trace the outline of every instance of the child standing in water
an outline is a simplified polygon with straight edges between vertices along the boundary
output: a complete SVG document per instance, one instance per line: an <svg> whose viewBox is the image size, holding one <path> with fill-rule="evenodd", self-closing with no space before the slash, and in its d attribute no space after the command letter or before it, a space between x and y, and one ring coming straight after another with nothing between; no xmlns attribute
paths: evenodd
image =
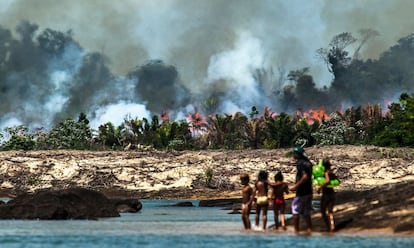
<svg viewBox="0 0 414 248"><path fill-rule="evenodd" d="M253 197L257 197L256 200L256 206L255 225L259 227L259 223L260 215L262 212L262 230L264 231L266 230L267 220L267 214L269 202L268 199L268 173L265 171L260 171L258 175L258 180L255 184L255 187L253 193Z"/></svg>
<svg viewBox="0 0 414 248"><path fill-rule="evenodd" d="M277 230L279 227L279 215L280 213L280 217L281 227L285 230L286 230L285 219L285 209L286 205L284 195L289 193L289 189L287 183L284 182L284 178L283 177L282 172L279 171L274 177L275 183L272 184L272 200L274 215L275 226Z"/></svg>
<svg viewBox="0 0 414 248"><path fill-rule="evenodd" d="M327 228L330 232L334 232L335 230L334 218L333 213L333 209L335 202L335 192L333 188L334 187L329 187L330 183L330 181L336 178L335 174L333 173L332 166L329 160L330 159L324 159L322 163L325 168L324 176L325 178L325 184L321 185L317 192L321 193L322 190L321 204L321 208L320 209L322 216Z"/></svg>
<svg viewBox="0 0 414 248"><path fill-rule="evenodd" d="M243 174L240 176L241 184L243 185L242 192L242 204L241 208L242 212L242 219L244 226L245 229L247 230L251 229L251 223L249 217L252 203L253 199L252 194L253 196L253 189L249 184L250 179L248 174Z"/></svg>

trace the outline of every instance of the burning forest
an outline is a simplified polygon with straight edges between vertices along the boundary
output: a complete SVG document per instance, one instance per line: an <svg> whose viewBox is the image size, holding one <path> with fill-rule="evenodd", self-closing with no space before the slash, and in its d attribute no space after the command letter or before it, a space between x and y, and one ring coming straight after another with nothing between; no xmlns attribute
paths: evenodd
<svg viewBox="0 0 414 248"><path fill-rule="evenodd" d="M34 21L24 20L21 15L32 2L12 0L2 13L18 23L12 28L9 24L0 27L0 126L3 130L3 149L12 136L23 133L36 143L56 132L71 132L70 128L81 129L87 144L98 143L119 147L130 144L144 144L156 147L168 147L171 142L179 146L244 148L249 147L284 147L305 139L308 144L373 142L397 118L408 118L411 106L406 104L414 90L413 75L414 34L405 34L390 46L374 56L366 56L378 39L387 39L377 29L365 28L352 32L340 32L324 41L328 44L314 48L301 45L306 39L289 40L274 35L266 24L284 18L274 13L292 12L290 5L278 1L268 12L259 11L250 24L240 26L245 16L234 15L229 19L218 18L216 11L229 8L221 3L199 2L200 6L184 5L173 0L167 9L172 10L186 23L190 23L188 18L198 18L200 27L213 32L215 39L208 40L204 33L197 32L191 27L173 34L162 28L166 25L147 13L160 13L160 8L144 3L132 18L137 21L135 39L129 35L118 36L116 45L111 45L112 49L105 49L105 45L95 51L84 46L84 30L73 23L74 29L65 30L42 26ZM92 6L87 3L76 5L71 1L63 1L69 11L78 6L82 21ZM316 130L324 130L329 133L331 126L344 125L335 135L344 137L334 141ZM121 56L111 56L113 50L119 51L127 39L130 51L139 51L133 56L129 50ZM104 8L111 4L106 2L95 7L102 12L95 15L104 18L113 15ZM114 34L121 34L121 16L113 16ZM204 16L191 12L202 7L211 9L211 14ZM401 145L412 144L404 140L384 141L384 144ZM252 7L248 0L235 8L246 11ZM334 10L336 6L326 2L320 9ZM393 7L402 11L405 7L398 0ZM38 147L48 148L58 146L52 142ZM317 60L303 60L310 64L302 64L302 58L317 57ZM42 21L36 13L27 14L37 20ZM165 13L158 18L166 20L171 17ZM105 30L96 28L98 38ZM182 24L173 18L171 25ZM199 144L188 144L196 138ZM157 144L150 143L151 139L158 139ZM134 0L125 5L135 6ZM269 6L259 3L264 10ZM170 37L170 42L159 38ZM156 133L142 135L150 130ZM80 147L89 146L80 141ZM291 54L281 54L282 49ZM129 62L132 55L136 62ZM177 37L186 37L178 42ZM230 26L222 25L226 21Z"/></svg>

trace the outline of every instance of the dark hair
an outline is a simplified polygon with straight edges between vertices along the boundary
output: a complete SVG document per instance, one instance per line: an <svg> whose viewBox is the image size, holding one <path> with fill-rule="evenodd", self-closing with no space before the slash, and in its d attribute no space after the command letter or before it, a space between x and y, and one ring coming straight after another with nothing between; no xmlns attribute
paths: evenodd
<svg viewBox="0 0 414 248"><path fill-rule="evenodd" d="M276 181L283 181L283 179L284 179L281 171L279 171L275 174L274 179Z"/></svg>
<svg viewBox="0 0 414 248"><path fill-rule="evenodd" d="M324 158L322 162L322 163L325 168L325 170L327 170L331 169L332 164L331 164L329 159L328 158Z"/></svg>
<svg viewBox="0 0 414 248"><path fill-rule="evenodd" d="M268 192L268 181L267 183L268 177L268 172L267 172L263 170L262 170L260 171L259 172L258 177L258 181L259 181L263 182L265 190L265 192ZM256 183L257 185L257 182Z"/></svg>
<svg viewBox="0 0 414 248"><path fill-rule="evenodd" d="M250 180L250 178L248 174L242 174L241 176L240 174L240 179L243 185L244 184L248 184Z"/></svg>
<svg viewBox="0 0 414 248"><path fill-rule="evenodd" d="M258 179L260 181L267 181L268 177L268 173L266 171L262 170L260 172L259 170Z"/></svg>

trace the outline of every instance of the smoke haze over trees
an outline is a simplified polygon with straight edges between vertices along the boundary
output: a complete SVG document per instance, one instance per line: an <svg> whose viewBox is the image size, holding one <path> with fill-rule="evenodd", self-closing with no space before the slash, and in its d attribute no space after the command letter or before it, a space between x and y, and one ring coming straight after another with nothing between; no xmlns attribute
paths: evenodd
<svg viewBox="0 0 414 248"><path fill-rule="evenodd" d="M128 115L148 118L166 111L172 119L184 119L188 113L199 111L205 114L241 112L247 114L254 105L260 110L269 107L277 113L323 107L329 111L370 103L384 104L397 99L402 92L414 92L414 32L410 13L414 4L410 1L242 1L200 1L196 0L166 1L95 1L9 0L1 2L0 47L0 127L23 124L32 127L49 127L67 118L74 118L82 112L86 114L94 127L109 121L118 122Z"/></svg>

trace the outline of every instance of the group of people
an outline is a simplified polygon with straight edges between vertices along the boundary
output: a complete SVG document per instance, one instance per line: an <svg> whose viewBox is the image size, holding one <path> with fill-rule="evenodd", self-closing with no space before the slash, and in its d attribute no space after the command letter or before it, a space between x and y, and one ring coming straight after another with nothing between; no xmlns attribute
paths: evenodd
<svg viewBox="0 0 414 248"><path fill-rule="evenodd" d="M273 208L274 213L275 229L281 228L286 231L285 207L286 209L285 195L291 191L295 191L295 196L292 202L292 209L294 228L295 232L299 232L300 216L306 221L306 232L310 234L312 231L312 223L311 219L313 192L312 177L312 164L305 154L304 149L300 146L296 146L293 151L293 156L295 160L296 169L296 178L295 183L290 189L288 185L284 180L283 175L280 171L276 173L272 182L268 180L268 172L263 170L258 173L258 178L254 185L254 187L250 186L250 179L248 174L241 174L240 179L243 186L242 191L242 218L245 229L252 229L249 214L253 206L256 210L255 219L255 225L259 228L260 216L262 220L262 230L266 230L267 224L267 213L269 208ZM333 209L335 202L335 192L333 188L329 187L330 181L335 177L329 159L324 159L323 164L325 168L324 174L325 182L318 187L317 192L322 193L320 210L328 231L335 232Z"/></svg>

